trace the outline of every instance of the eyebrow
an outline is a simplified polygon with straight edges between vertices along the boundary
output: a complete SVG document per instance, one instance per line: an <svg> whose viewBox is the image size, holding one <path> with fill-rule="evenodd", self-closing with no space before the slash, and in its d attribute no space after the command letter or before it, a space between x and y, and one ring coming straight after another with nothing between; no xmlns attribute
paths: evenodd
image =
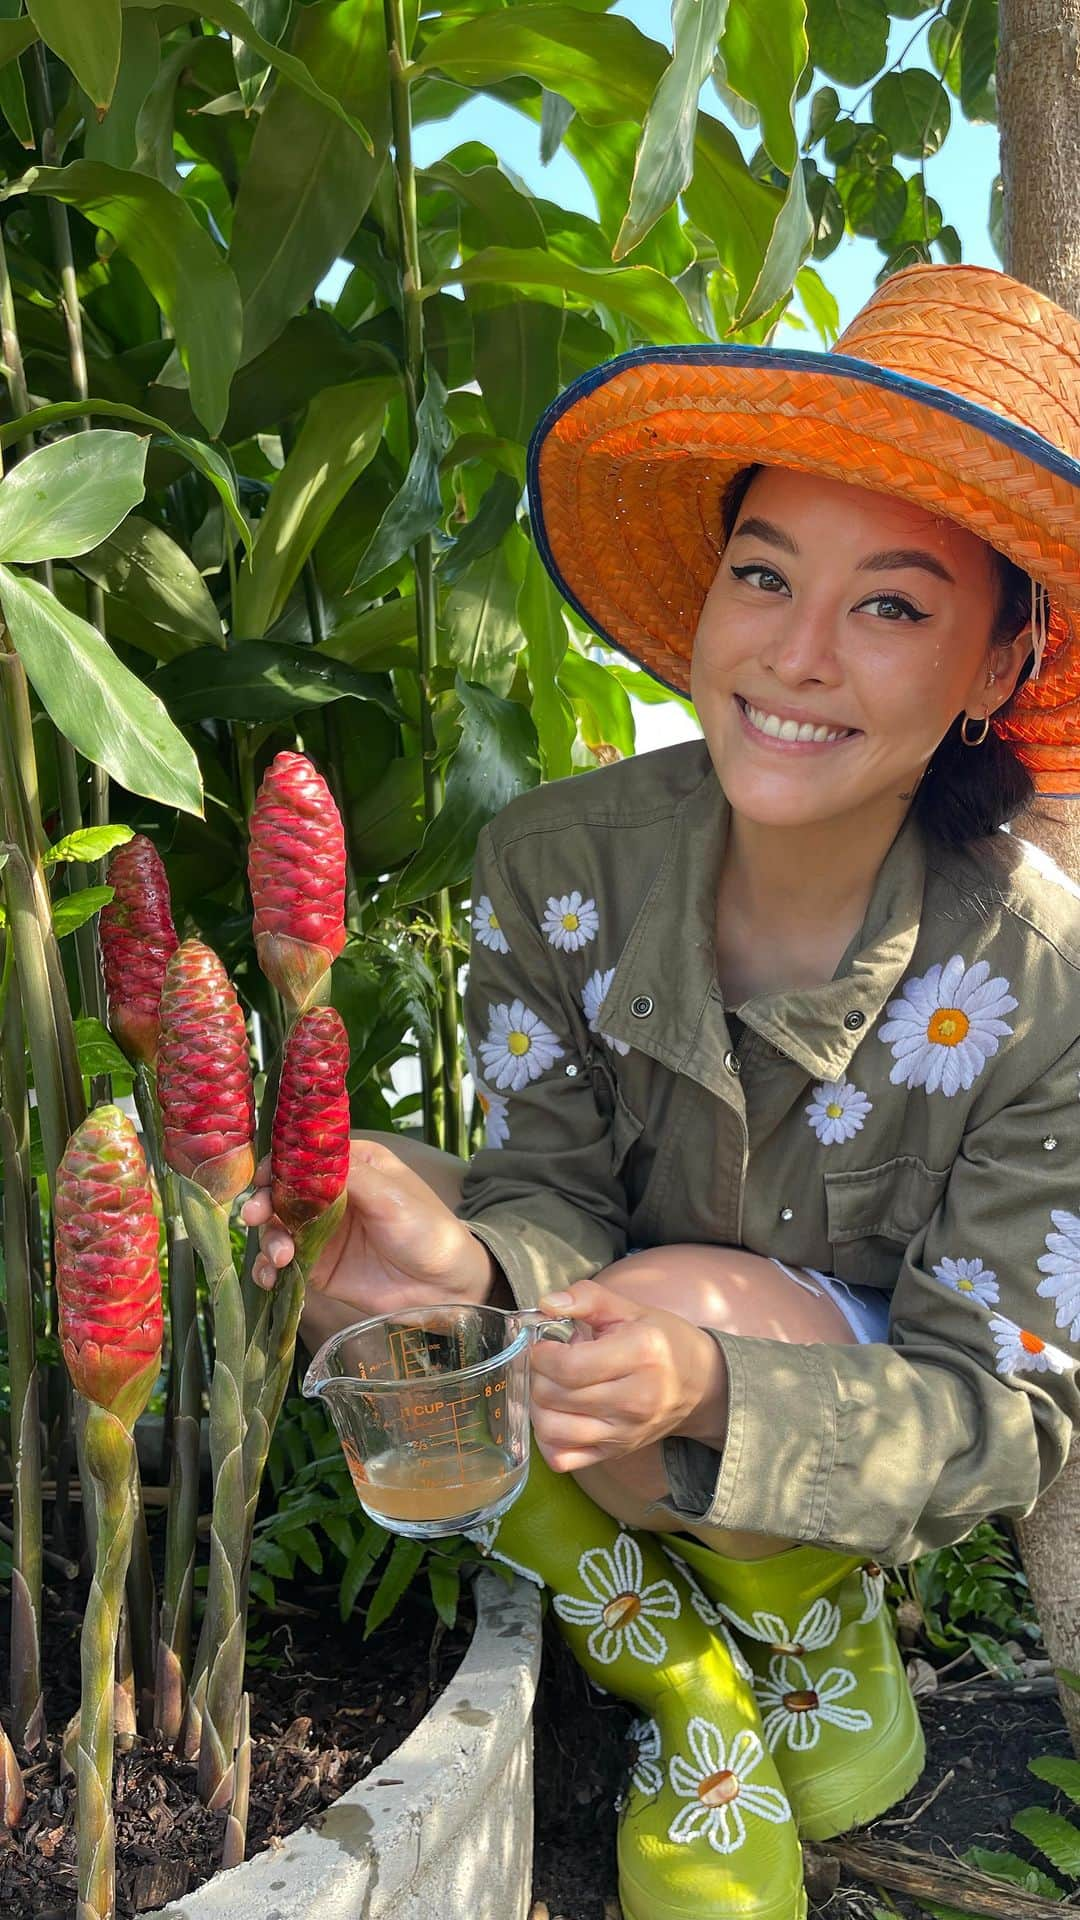
<svg viewBox="0 0 1080 1920"><path fill-rule="evenodd" d="M955 584L955 578L946 566L933 554L924 550L911 548L894 548L868 555L858 563L857 570L870 571L904 568L921 568L951 584ZM759 516L751 516L740 523L730 538L734 539L744 536L756 538L797 556L800 550L790 535L782 528Z"/></svg>

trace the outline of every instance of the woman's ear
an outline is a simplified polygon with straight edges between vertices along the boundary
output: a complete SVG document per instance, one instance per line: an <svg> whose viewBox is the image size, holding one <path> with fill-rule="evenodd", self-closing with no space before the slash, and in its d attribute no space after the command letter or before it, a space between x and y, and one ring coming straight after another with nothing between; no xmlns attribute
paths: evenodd
<svg viewBox="0 0 1080 1920"><path fill-rule="evenodd" d="M985 685L980 698L991 715L1007 702L1015 690L1019 676L1032 651L1032 635L1030 623L1026 623L1010 641L992 645L987 655Z"/></svg>

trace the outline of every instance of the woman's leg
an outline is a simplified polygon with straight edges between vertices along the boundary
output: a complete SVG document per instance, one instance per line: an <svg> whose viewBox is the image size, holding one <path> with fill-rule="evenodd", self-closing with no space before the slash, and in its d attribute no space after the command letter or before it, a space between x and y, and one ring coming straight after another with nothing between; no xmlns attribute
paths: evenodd
<svg viewBox="0 0 1080 1920"><path fill-rule="evenodd" d="M604 1286L646 1305L657 1305L702 1327L799 1344L854 1342L854 1332L834 1301L807 1280L804 1287L765 1258L736 1249L688 1244L646 1249L627 1256L596 1276ZM579 1471L574 1477L595 1502L629 1528L671 1532L672 1515L656 1512L655 1503L669 1494L659 1443L654 1443L631 1456ZM454 1156L403 1135L360 1130L354 1137L380 1140L422 1176L450 1207L459 1201L464 1164ZM680 1528L721 1553L746 1560L777 1552L788 1543L774 1538L704 1526L684 1520ZM310 1352L356 1317L354 1308L309 1291L300 1325L300 1335Z"/></svg>

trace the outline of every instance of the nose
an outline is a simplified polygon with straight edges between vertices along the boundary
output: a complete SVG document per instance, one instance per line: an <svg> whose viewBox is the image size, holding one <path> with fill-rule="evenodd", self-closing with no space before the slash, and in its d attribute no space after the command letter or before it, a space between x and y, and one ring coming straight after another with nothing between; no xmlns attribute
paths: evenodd
<svg viewBox="0 0 1080 1920"><path fill-rule="evenodd" d="M841 677L836 655L835 638L830 618L824 609L818 612L803 606L791 608L787 618L773 632L761 658L782 685L797 689L808 684L829 686L838 684Z"/></svg>

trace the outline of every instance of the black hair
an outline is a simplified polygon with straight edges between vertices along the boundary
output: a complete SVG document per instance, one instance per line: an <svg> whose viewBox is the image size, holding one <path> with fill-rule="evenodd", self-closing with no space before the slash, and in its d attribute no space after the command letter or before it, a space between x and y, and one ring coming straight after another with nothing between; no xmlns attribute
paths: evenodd
<svg viewBox="0 0 1080 1920"><path fill-rule="evenodd" d="M919 784L913 803L916 816L927 831L948 844L960 845L984 836L1026 811L1035 797L1035 784L1027 766L993 724L983 746L969 750L961 739L962 716L958 717L939 744ZM989 645L1004 645L1026 626L1031 618L1032 578L999 550L990 547L997 583L997 602ZM739 469L728 482L720 502L725 544L731 536L748 489L765 464L760 462ZM1016 694L1033 669L1033 655L1029 655L1018 678L1016 690L997 712L1006 718ZM1049 601L1044 587L1036 585L1045 621L1049 622Z"/></svg>

